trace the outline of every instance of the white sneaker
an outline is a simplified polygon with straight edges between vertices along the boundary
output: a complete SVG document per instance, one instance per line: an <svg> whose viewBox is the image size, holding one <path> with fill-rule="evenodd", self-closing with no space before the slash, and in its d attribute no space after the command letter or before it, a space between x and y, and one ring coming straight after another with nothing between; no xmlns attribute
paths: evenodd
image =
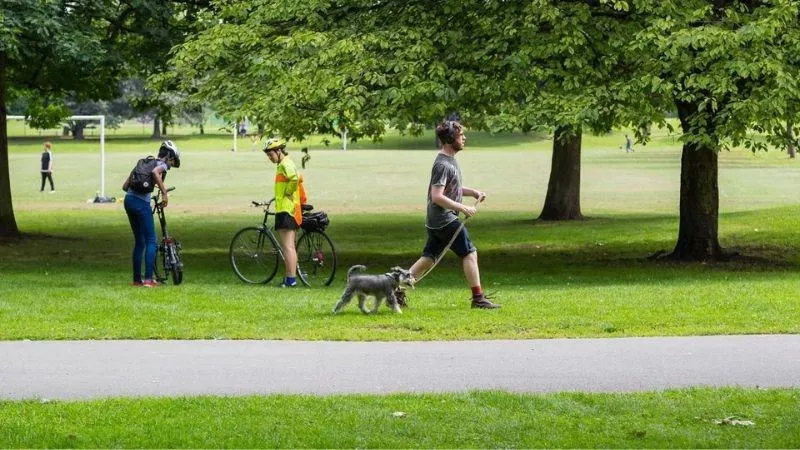
<svg viewBox="0 0 800 450"><path fill-rule="evenodd" d="M57 191L54 190L49 191L50 194L53 194Z"/></svg>

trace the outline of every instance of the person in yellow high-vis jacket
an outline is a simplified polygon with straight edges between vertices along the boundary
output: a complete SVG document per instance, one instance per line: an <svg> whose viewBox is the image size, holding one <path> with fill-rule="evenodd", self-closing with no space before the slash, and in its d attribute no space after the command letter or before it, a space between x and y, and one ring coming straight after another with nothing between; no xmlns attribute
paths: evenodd
<svg viewBox="0 0 800 450"><path fill-rule="evenodd" d="M271 162L277 165L274 185L275 207L276 213L275 228L278 233L285 260L285 277L280 286L285 287L293 287L297 285L296 275L297 265L297 253L295 247L296 231L302 222L301 199L301 178L294 163L288 156L286 149L286 142L279 139L270 139L266 142L263 150Z"/></svg>

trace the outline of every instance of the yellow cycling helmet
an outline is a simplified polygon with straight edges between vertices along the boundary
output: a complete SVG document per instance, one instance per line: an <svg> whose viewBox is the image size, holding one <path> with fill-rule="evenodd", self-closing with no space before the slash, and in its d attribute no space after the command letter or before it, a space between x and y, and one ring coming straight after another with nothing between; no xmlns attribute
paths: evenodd
<svg viewBox="0 0 800 450"><path fill-rule="evenodd" d="M266 153L270 151L282 151L286 148L286 143L284 140L277 138L271 138L266 141L263 150Z"/></svg>

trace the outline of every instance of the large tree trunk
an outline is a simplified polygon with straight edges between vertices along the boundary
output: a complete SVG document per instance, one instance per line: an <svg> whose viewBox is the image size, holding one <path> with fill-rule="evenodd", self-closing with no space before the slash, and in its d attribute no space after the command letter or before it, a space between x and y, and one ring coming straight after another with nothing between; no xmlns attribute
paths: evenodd
<svg viewBox="0 0 800 450"><path fill-rule="evenodd" d="M75 121L70 123L70 128L72 136L74 140L85 140L85 133L84 133L87 123L80 121Z"/></svg>
<svg viewBox="0 0 800 450"><path fill-rule="evenodd" d="M153 120L153 133L151 137L151 138L156 139L161 139L162 136L161 131L161 122L159 117L155 116Z"/></svg>
<svg viewBox="0 0 800 450"><path fill-rule="evenodd" d="M551 171L544 206L540 215L539 220L574 220L583 218L580 208L581 141L581 126L564 126L556 128L554 135Z"/></svg>
<svg viewBox="0 0 800 450"><path fill-rule="evenodd" d="M6 99L6 83L5 78L7 59L5 52L0 51L0 236L6 237L20 235L16 222L14 214L10 185L10 175L8 141Z"/></svg>
<svg viewBox="0 0 800 450"><path fill-rule="evenodd" d="M167 121L162 121L162 128L161 133L162 137L163 137L167 136Z"/></svg>
<svg viewBox="0 0 800 450"><path fill-rule="evenodd" d="M796 158L796 149L794 143L794 138L793 125L792 121L787 121L787 136L789 141L787 151L789 158L794 159Z"/></svg>
<svg viewBox="0 0 800 450"><path fill-rule="evenodd" d="M689 261L704 261L720 259L724 256L719 243L718 232L719 193L718 184L718 156L717 149L709 146L702 146L692 143L687 143L683 146L681 162L680 213L678 240L671 256L675 259ZM697 105L678 102L678 112L685 133L688 129L691 115L697 110ZM708 131L713 132L709 126Z"/></svg>

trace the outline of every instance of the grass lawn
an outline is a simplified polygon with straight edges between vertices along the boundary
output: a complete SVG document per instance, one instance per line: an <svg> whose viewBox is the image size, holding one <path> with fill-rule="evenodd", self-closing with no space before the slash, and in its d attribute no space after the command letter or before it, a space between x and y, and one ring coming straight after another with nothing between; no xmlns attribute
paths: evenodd
<svg viewBox="0 0 800 450"><path fill-rule="evenodd" d="M204 397L169 399L115 399L80 402L0 402L0 446L7 448L357 448L741 448L796 448L800 443L799 412L800 392L794 390L687 389L657 393L516 395L498 392L476 392L459 394L367 396L360 395L319 397L303 396L281 396L226 398ZM731 420L749 421L753 425L731 425Z"/></svg>
<svg viewBox="0 0 800 450"><path fill-rule="evenodd" d="M725 247L760 259L745 263L675 265L645 259L656 251L672 249L677 233L679 149L670 136L660 136L652 145L627 155L618 148L619 136L587 137L584 145L582 206L588 220L564 223L534 222L542 203L549 172L549 141L537 136L512 135L495 137L503 147L489 147L493 137L478 132L460 157L466 184L484 189L490 196L468 228L479 250L483 284L505 306L499 311L473 311L468 308L468 292L456 257L450 256L410 294L411 307L400 317L385 310L375 316L363 316L352 306L336 317L329 313L341 292L345 271L351 264L364 264L377 273L395 265L410 266L424 245L424 206L428 172L435 150L422 151L429 138L388 137L404 150L314 150L306 176L312 202L329 212L333 223L327 231L339 247L340 267L332 287L284 291L275 287L244 285L233 274L226 257L230 240L237 229L258 223L261 211L248 207L249 200L269 197L273 167L259 151L231 152L215 147L224 136L177 140L185 155L182 167L171 172L167 183L177 186L167 211L172 232L184 243L185 283L153 291L129 287L131 237L122 204L87 204L100 178L94 144L65 141L55 146L57 192L53 195L38 193L38 141L14 140L11 147L12 186L18 223L27 236L0 246L0 339L235 338L364 340L509 339L560 337L596 337L765 333L796 333L800 331L799 287L792 276L800 258L796 225L800 217L792 189L800 172L778 152L754 155L740 150L720 154L721 240ZM148 139L109 139L107 161L107 192L114 194L137 157L156 145Z"/></svg>
<svg viewBox="0 0 800 450"><path fill-rule="evenodd" d="M167 210L171 231L184 243L185 283L151 290L129 287L132 240L122 204L87 204L99 186L98 142L54 141L56 194L39 194L38 160L42 139L28 136L11 140L11 182L17 221L25 237L0 241L0 339L177 339L434 340L649 336L800 332L800 287L793 277L800 262L800 213L793 189L800 175L794 163L777 152L756 155L740 150L720 154L720 234L723 247L753 257L746 261L710 265L657 263L646 258L658 250L670 250L676 240L680 147L673 137L662 135L632 155L621 152L622 134L584 138L581 205L588 220L564 223L535 222L546 192L551 142L541 136L473 134L460 158L466 185L484 189L490 196L468 228L479 250L483 285L504 307L496 311L470 311L467 290L457 259L451 255L410 294L411 306L402 314L362 315L352 305L337 317L329 314L343 287L344 273L351 264L366 264L374 273L414 262L424 243L425 189L433 155L431 135L415 138L393 135L378 143L360 143L347 152L322 147L317 138L308 141L313 159L305 174L312 203L331 214L329 232L337 245L341 263L333 287L289 290L243 284L235 277L227 261L228 242L238 229L260 222L260 211L247 206L250 200L269 198L274 168L258 150L230 151L230 136L175 136L184 155L182 167L169 175L168 184L177 186ZM798 390L690 389L646 394L580 394L524 395L490 392L438 395L136 399L115 399L81 402L0 402L0 447L799 447ZM107 141L106 193L114 196L136 159L155 150L158 143L138 137L115 136ZM755 422L754 426L716 425L714 420L733 416Z"/></svg>

